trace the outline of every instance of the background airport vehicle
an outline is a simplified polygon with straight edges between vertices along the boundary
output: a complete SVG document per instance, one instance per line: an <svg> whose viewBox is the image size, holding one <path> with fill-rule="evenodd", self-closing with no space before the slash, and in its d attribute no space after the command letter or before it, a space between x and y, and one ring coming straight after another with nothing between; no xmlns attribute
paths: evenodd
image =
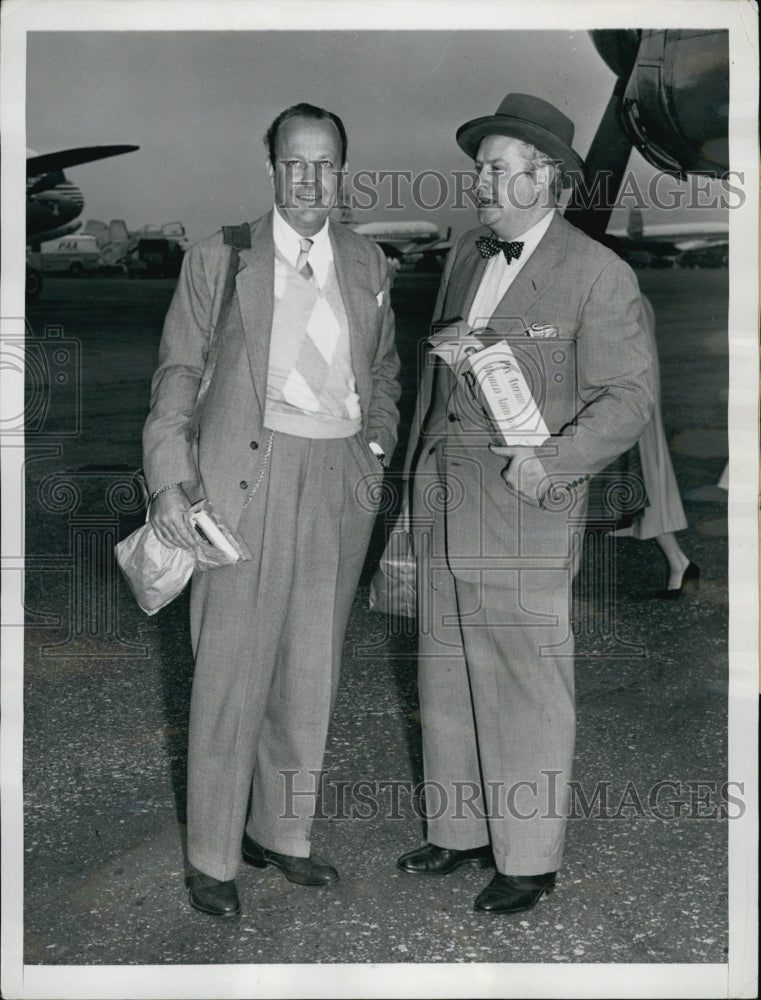
<svg viewBox="0 0 761 1000"><path fill-rule="evenodd" d="M178 243L164 238L146 238L138 240L137 244L126 256L122 262L129 278L172 277L178 277L180 270L184 251Z"/></svg>
<svg viewBox="0 0 761 1000"><path fill-rule="evenodd" d="M81 276L86 272L95 272L99 270L101 265L101 257L100 250L94 237L78 233L57 240L45 245L39 254L40 268L41 272L63 272L73 276Z"/></svg>

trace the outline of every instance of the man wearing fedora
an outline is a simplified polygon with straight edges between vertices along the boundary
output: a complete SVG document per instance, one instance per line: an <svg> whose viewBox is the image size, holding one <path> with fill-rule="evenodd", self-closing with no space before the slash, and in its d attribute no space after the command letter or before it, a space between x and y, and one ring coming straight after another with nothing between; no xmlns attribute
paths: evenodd
<svg viewBox="0 0 761 1000"><path fill-rule="evenodd" d="M652 363L637 280L623 260L564 220L557 207L558 195L583 164L572 148L573 123L555 107L530 95L507 94L496 114L471 120L457 130L457 143L475 161L478 226L455 244L445 267L434 316L437 327L456 324L461 336L477 330L482 341L507 339L518 361L523 357L534 394L551 436L540 445L500 445L480 403L446 363L427 355L405 465L418 570L419 678L427 816L427 844L400 857L397 867L413 875L446 875L464 864L498 871L474 902L477 912L512 913L528 910L554 886L563 851L575 730L571 588L576 575L590 479L637 440L653 406Z"/></svg>

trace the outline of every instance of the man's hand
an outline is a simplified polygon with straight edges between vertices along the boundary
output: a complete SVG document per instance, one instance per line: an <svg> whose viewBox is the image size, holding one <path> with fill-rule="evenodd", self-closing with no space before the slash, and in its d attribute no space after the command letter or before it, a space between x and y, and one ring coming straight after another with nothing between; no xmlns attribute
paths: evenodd
<svg viewBox="0 0 761 1000"><path fill-rule="evenodd" d="M540 506L539 497L539 489L542 484L546 484L546 473L540 459L536 456L534 448L522 446L507 446L489 445L490 449L494 454L511 459L501 473L502 478L507 488L525 501L535 506Z"/></svg>
<svg viewBox="0 0 761 1000"><path fill-rule="evenodd" d="M189 501L182 487L178 485L162 492L151 503L149 513L150 520L156 535L160 542L169 547L179 547L193 550L196 546L196 538L193 531L188 524L184 516L190 505Z"/></svg>

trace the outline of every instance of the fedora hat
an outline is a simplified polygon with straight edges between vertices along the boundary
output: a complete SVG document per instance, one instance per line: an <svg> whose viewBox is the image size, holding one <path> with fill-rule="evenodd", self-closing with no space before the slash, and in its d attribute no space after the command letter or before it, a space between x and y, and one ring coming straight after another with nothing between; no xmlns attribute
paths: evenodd
<svg viewBox="0 0 761 1000"><path fill-rule="evenodd" d="M544 100L526 94L512 93L505 96L495 114L474 119L465 123L457 130L456 137L458 144L471 158L475 158L482 139L489 135L502 135L515 138L532 144L540 151L561 162L564 172L571 170L583 173L583 160L571 147L574 134L574 126L571 120L558 109Z"/></svg>

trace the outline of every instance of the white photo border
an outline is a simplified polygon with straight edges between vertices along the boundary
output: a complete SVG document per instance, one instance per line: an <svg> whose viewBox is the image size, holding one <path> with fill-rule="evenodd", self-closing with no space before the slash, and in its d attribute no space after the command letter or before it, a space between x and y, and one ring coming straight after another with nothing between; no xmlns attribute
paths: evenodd
<svg viewBox="0 0 761 1000"><path fill-rule="evenodd" d="M19 193L24 179L26 36L30 31L197 31L286 29L285 21L301 30L348 29L442 30L492 26L497 30L622 28L630 26L724 28L729 30L731 65L730 155L733 169L745 172L746 205L730 214L729 588L730 594L729 774L744 782L747 810L730 824L730 951L727 965L500 965L76 966L23 966L23 835L21 774L23 629L17 626L23 580L17 553L23 523L22 492L3 489L2 686L2 730L1 739L3 854L2 942L3 996L22 998L243 997L301 997L308 981L310 997L583 997L748 997L756 995L758 805L757 801L758 649L758 194L758 13L751 0L677 0L636 3L582 0L573 5L553 0L470 0L467 4L445 0L401 2L284 0L278 2L182 0L7 0L2 6L1 72L3 242L0 305L4 336L17 336L24 312L24 242L16 238L25 228ZM5 484L21 478L21 450L4 441L1 468ZM5 406L20 413L24 400L5 398Z"/></svg>

